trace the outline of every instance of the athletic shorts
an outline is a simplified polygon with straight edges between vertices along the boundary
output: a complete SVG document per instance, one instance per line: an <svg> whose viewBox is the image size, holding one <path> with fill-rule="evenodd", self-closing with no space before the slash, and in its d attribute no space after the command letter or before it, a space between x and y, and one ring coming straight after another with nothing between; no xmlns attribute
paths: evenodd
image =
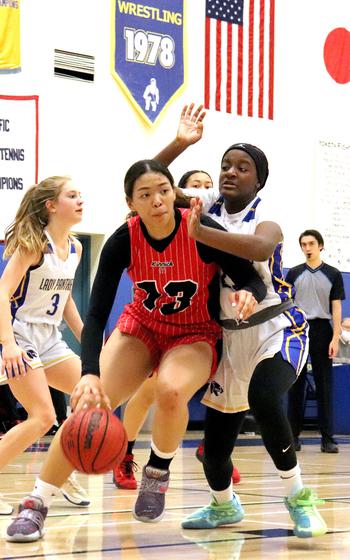
<svg viewBox="0 0 350 560"><path fill-rule="evenodd" d="M32 369L36 369L42 367L46 369L66 360L72 358L79 358L62 339L62 336L56 325L27 323L22 322L15 319L12 325L16 342L20 348L24 350L31 359L29 360L24 360Z"/></svg>
<svg viewBox="0 0 350 560"><path fill-rule="evenodd" d="M167 336L163 334L152 331L148 329L132 315L125 310L119 318L116 326L121 333L130 335L135 337L142 341L147 347L154 361L153 369L158 367L162 357L165 353L178 346L183 345L192 344L196 342L206 342L212 348L212 364L210 377L216 372L218 358L217 349L218 338L216 333L212 334L209 329L207 332L187 332L182 335L173 336Z"/></svg>
<svg viewBox="0 0 350 560"><path fill-rule="evenodd" d="M271 357L280 352L284 360L291 364L295 371L297 376L301 371L308 357L308 323L303 312L300 308L294 307L275 317L257 326L239 330L229 330L223 329L223 354L216 373L212 379L201 402L206 405L223 412L233 413L249 409L248 394L250 380L257 365L263 360ZM279 375L278 370L275 375Z"/></svg>

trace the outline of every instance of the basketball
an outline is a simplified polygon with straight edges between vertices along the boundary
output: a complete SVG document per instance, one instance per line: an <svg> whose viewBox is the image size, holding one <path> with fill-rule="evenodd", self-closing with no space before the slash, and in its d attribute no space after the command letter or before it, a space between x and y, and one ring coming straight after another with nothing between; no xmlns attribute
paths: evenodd
<svg viewBox="0 0 350 560"><path fill-rule="evenodd" d="M127 446L127 435L123 425L119 419L110 411L100 408L92 408L90 409L83 409L71 415L64 423L61 438L61 446L66 457L76 470L90 474L102 474L107 472L122 461L125 455Z"/></svg>

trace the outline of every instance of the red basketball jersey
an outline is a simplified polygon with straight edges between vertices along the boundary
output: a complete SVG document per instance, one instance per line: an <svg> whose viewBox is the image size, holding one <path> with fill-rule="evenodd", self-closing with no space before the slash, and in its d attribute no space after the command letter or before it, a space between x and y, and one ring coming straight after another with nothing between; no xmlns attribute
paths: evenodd
<svg viewBox="0 0 350 560"><path fill-rule="evenodd" d="M127 310L148 329L169 336L178 336L190 332L204 332L209 330L221 338L221 329L215 321L210 318L207 305L209 294L208 287L218 269L215 263L207 264L202 261L198 253L195 240L191 239L188 234L186 219L189 209L179 209L182 215L180 225L176 234L171 242L164 251L159 252L151 247L142 232L139 216L129 219L128 223L131 246L131 260L128 272L134 284L134 299L132 303L126 306Z"/></svg>

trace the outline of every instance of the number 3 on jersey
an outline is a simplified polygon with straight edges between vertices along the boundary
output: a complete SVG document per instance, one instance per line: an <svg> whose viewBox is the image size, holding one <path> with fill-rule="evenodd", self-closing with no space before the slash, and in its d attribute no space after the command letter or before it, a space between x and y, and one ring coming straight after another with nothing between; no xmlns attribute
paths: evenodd
<svg viewBox="0 0 350 560"><path fill-rule="evenodd" d="M190 280L185 281L169 281L163 288L164 292L169 296L175 298L173 302L161 305L159 309L163 315L169 315L183 311L191 305L191 300L196 293L199 286L194 282ZM158 290L156 281L143 281L135 283L138 288L146 292L146 296L143 302L144 307L149 311L156 309L156 302L159 297L161 297L161 293Z"/></svg>
<svg viewBox="0 0 350 560"><path fill-rule="evenodd" d="M51 309L46 311L47 314L51 316L52 316L56 313L59 303L60 299L60 295L56 293L56 294L53 295L51 299L52 304L52 308Z"/></svg>

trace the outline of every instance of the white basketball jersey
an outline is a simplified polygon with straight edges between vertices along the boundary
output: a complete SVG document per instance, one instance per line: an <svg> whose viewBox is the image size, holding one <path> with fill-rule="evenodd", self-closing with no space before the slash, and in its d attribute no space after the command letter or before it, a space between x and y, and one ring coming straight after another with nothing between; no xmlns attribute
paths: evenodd
<svg viewBox="0 0 350 560"><path fill-rule="evenodd" d="M16 291L11 298L11 309L13 319L29 323L59 325L62 320L64 310L68 297L72 290L75 273L79 260L74 243L69 239L69 251L67 259L64 261L57 256L55 246L49 234L45 232L49 241L45 253L43 254L41 262L37 265L29 268L26 274L22 279Z"/></svg>
<svg viewBox="0 0 350 560"><path fill-rule="evenodd" d="M276 221L271 215L265 204L258 196L247 205L241 212L234 214L229 214L225 209L223 198L216 189L186 189L186 195L193 196L200 196L203 202L203 211L227 230L228 232L242 234L254 234L258 224L267 221ZM262 279L267 289L267 294L264 300L256 306L255 312L270 306L278 304L293 297L294 293L294 289L283 279L282 258L283 243L281 242L275 248L273 255L267 260L262 262L254 261L253 265ZM221 319L232 318L232 306L228 297L228 290L222 289L220 298L221 310ZM231 285L232 283L229 278L225 276L225 283Z"/></svg>

